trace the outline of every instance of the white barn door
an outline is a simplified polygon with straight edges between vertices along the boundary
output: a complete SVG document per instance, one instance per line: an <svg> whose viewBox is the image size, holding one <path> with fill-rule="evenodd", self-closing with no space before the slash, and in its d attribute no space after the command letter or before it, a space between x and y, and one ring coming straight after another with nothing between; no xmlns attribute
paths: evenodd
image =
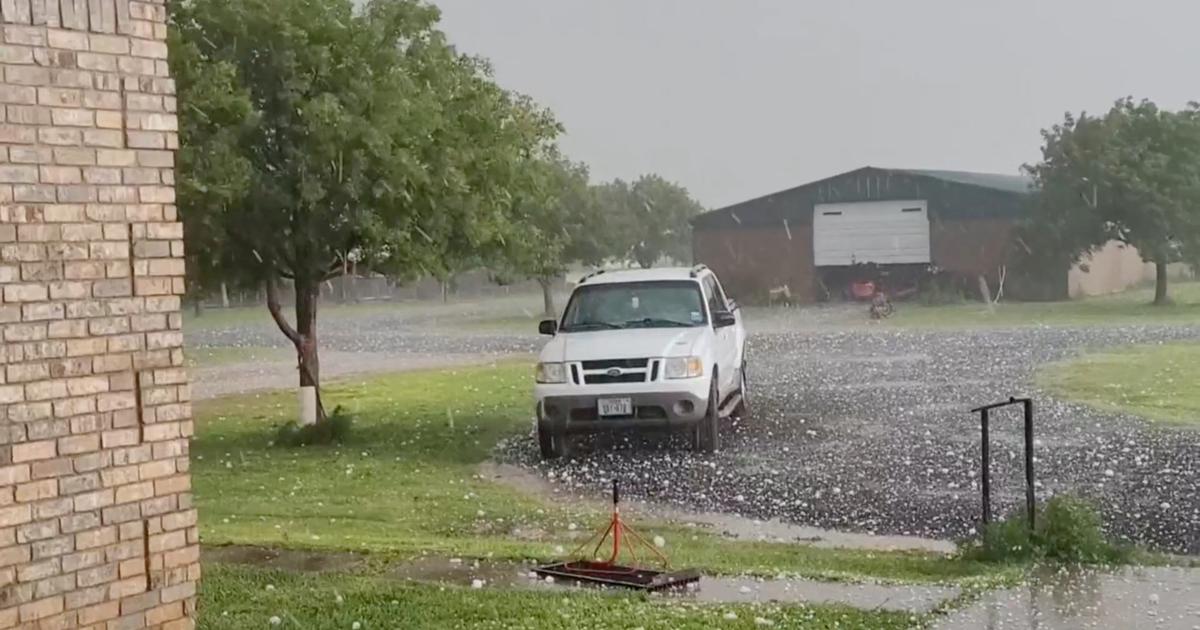
<svg viewBox="0 0 1200 630"><path fill-rule="evenodd" d="M813 221L814 257L816 266L842 266L870 262L881 264L929 263L931 259L930 244L930 227L925 199L901 201L878 201L820 204L815 205Z"/></svg>

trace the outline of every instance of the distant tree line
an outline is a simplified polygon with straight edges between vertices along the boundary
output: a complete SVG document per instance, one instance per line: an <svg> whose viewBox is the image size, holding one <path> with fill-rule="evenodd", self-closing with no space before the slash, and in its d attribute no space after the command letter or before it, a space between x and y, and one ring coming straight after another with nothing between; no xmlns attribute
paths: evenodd
<svg viewBox="0 0 1200 630"><path fill-rule="evenodd" d="M419 0L179 0L170 6L170 59L179 94L178 204L185 227L189 290L199 296L231 287L264 290L270 315L297 351L300 385L317 387L319 416L322 420L317 322L321 283L356 269L405 280L424 275L445 278L464 270L485 267L504 275L537 279L544 288L546 312L554 312L550 282L573 264L627 263L649 266L662 259L687 260L690 256L689 219L702 210L683 188L657 175L592 184L586 166L566 159L555 145L562 128L549 110L496 84L486 60L456 52L438 29L439 10ZM284 282L292 288L291 314L286 313L279 288Z"/></svg>

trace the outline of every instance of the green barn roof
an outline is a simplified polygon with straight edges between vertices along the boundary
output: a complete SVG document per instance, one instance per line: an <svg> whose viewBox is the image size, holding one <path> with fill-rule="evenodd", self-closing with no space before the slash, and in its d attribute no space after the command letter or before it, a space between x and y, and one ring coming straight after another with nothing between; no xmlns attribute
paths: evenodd
<svg viewBox="0 0 1200 630"><path fill-rule="evenodd" d="M831 202L921 198L929 200L931 217L952 218L1016 217L1025 214L1027 195L1033 191L1033 180L1027 176L944 170L881 168L868 166L717 209L694 217L691 224L698 228L737 227L781 225L783 221L810 222L814 204Z"/></svg>

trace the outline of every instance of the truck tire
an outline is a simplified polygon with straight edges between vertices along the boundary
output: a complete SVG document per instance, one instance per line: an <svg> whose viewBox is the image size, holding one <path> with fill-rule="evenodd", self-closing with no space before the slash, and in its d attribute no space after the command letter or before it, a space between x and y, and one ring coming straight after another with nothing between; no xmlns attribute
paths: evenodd
<svg viewBox="0 0 1200 630"><path fill-rule="evenodd" d="M540 455L543 460L557 459L568 455L568 439L564 430L555 430L551 423L542 420L540 407L539 409L536 429Z"/></svg>
<svg viewBox="0 0 1200 630"><path fill-rule="evenodd" d="M739 371L739 395L740 399L738 404L732 412L733 416L740 420L745 420L750 418L750 399L749 395L750 391L747 375L747 364L745 358L743 357Z"/></svg>
<svg viewBox="0 0 1200 630"><path fill-rule="evenodd" d="M694 446L695 450L706 453L715 453L719 448L720 401L716 375L714 375L710 388L705 416L700 419L695 427L694 440Z"/></svg>

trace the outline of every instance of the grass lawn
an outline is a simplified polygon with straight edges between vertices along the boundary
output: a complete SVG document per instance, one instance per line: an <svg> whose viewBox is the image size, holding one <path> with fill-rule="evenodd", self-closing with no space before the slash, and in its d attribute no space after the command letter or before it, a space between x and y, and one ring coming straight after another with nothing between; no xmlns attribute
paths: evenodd
<svg viewBox="0 0 1200 630"><path fill-rule="evenodd" d="M771 621L774 627L804 629L869 628L882 630L914 627L916 621L907 614L829 606L731 605L700 605L684 602L579 592L573 594L429 586L350 576L306 576L252 569L208 565L201 585L199 628L213 630L278 627L283 628L407 629L440 628L465 628L563 630L626 630L637 627L649 630L749 629L766 627L759 619ZM737 619L727 619L728 612L736 615ZM278 618L279 625L272 625L272 617Z"/></svg>
<svg viewBox="0 0 1200 630"><path fill-rule="evenodd" d="M1005 302L996 305L994 313L978 302L949 305L927 306L916 303L898 302L895 315L884 323L904 327L934 327L1078 325L1151 324L1200 324L1200 282L1177 282L1169 287L1174 304L1166 306L1152 306L1153 288L1138 289L1108 296L1101 296L1064 302L1037 303ZM865 320L866 306L862 308Z"/></svg>
<svg viewBox="0 0 1200 630"><path fill-rule="evenodd" d="M1200 343L1174 343L1159 345L1144 345L1085 355L1079 358L1044 366L1038 373L1038 384L1058 397L1086 404L1103 410L1123 412L1170 424L1200 426Z"/></svg>
<svg viewBox="0 0 1200 630"><path fill-rule="evenodd" d="M271 446L272 426L290 417L296 403L292 392L239 396L197 403L197 435L192 446L194 487L201 514L202 541L206 544L247 544L309 549L367 551L391 558L426 554L505 559L555 559L558 545L571 549L571 523L582 533L604 518L587 507L554 505L477 477L476 469L500 439L530 429L530 367L524 363L503 363L493 366L410 373L330 386L324 393L329 405L341 404L357 416L351 442L339 447L284 449ZM790 574L838 579L874 578L917 582L992 579L1013 569L972 563L933 554L831 550L797 545L732 541L672 524L641 523L640 528L664 535L675 563L722 573Z"/></svg>

